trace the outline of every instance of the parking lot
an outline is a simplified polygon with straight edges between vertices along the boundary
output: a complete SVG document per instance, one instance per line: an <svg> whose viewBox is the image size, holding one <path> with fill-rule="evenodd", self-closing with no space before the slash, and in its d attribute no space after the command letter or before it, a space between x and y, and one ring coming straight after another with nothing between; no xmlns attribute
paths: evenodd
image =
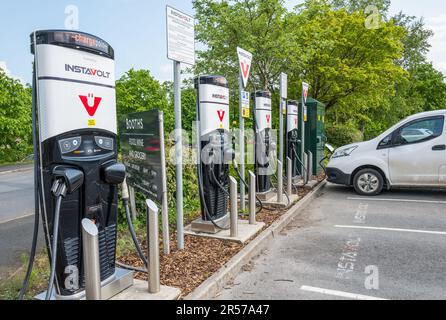
<svg viewBox="0 0 446 320"><path fill-rule="evenodd" d="M352 189L328 184L320 197L312 202L270 245L264 253L245 268L243 272L215 298L220 299L277 299L281 300L304 299L446 299L446 190L395 190L370 198L359 197Z"/></svg>

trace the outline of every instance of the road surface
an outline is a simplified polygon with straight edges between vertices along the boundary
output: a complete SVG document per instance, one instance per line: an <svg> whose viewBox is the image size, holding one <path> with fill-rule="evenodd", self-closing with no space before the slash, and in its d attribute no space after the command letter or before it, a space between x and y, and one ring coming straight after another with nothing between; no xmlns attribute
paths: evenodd
<svg viewBox="0 0 446 320"><path fill-rule="evenodd" d="M31 246L34 222L34 195L33 172L30 166L24 167L12 167L0 169L0 268L0 281L4 280L8 275L22 265L22 255L29 253ZM42 232L40 232L40 239L39 243L41 248L44 242Z"/></svg>
<svg viewBox="0 0 446 320"><path fill-rule="evenodd" d="M446 191L391 191L374 198L359 197L350 189L329 184L324 190L324 194L310 204L308 208L287 227L269 246L267 251L245 268L243 272L218 295L216 299L236 300L241 299L317 300L328 299L446 299L446 293L446 195Z"/></svg>

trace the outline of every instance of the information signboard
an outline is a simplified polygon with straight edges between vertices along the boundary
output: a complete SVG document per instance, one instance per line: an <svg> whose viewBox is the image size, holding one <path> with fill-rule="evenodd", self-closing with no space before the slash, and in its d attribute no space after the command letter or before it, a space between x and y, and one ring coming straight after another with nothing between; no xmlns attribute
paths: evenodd
<svg viewBox="0 0 446 320"><path fill-rule="evenodd" d="M171 7L167 6L166 8L167 12L167 52L168 59L191 65L195 65L195 31L194 18Z"/></svg>
<svg viewBox="0 0 446 320"><path fill-rule="evenodd" d="M245 118L249 118L250 116L250 97L249 92L243 91L241 93L241 104L242 116Z"/></svg>
<svg viewBox="0 0 446 320"><path fill-rule="evenodd" d="M152 110L143 112L130 114L126 115L120 125L121 145L121 149L123 160L127 170L127 181L130 186L141 192L152 200L162 202L162 178L160 133L159 120L159 110Z"/></svg>

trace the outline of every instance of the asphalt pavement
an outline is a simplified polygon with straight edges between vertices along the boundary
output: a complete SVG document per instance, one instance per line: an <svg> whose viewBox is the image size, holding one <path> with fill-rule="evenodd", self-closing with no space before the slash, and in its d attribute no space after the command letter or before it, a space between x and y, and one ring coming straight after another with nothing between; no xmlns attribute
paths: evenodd
<svg viewBox="0 0 446 320"><path fill-rule="evenodd" d="M32 169L25 169L25 170L0 173L0 223L4 223L8 221L29 216L34 214L34 175Z"/></svg>
<svg viewBox="0 0 446 320"><path fill-rule="evenodd" d="M403 300L414 299L446 299L446 201L446 191L395 190L370 198L359 197L349 188L328 184L321 197L311 203L302 214L293 221L270 245L264 253L245 268L243 272L218 295L215 299L245 299L250 300L263 299L284 300L381 299Z"/></svg>
<svg viewBox="0 0 446 320"><path fill-rule="evenodd" d="M34 195L33 172L31 166L10 166L10 167L0 167L0 268L0 282L6 278L19 267L23 264L22 256L29 253L31 247L34 223ZM44 239L40 226L39 249L44 245Z"/></svg>

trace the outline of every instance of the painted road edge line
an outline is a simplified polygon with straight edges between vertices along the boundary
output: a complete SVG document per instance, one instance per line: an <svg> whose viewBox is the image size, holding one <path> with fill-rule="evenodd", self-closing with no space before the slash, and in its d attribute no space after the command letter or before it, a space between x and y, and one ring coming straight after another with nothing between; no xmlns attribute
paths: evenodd
<svg viewBox="0 0 446 320"><path fill-rule="evenodd" d="M29 217L34 216L34 213L28 213L30 214L25 214L25 215L14 218L9 219L7 220L3 220L5 221L0 220L0 225L5 224L19 220L24 219Z"/></svg>
<svg viewBox="0 0 446 320"><path fill-rule="evenodd" d="M364 295L345 292L341 291L326 289L308 286L302 286L300 289L304 291L312 292L317 293L334 296L342 297L357 300L388 300L386 299Z"/></svg>
<svg viewBox="0 0 446 320"><path fill-rule="evenodd" d="M362 198L348 197L347 200L360 201L373 201L377 202L381 201L382 202L401 202L416 203L435 204L446 204L446 201L425 200L421 200L401 199L394 199L374 198Z"/></svg>
<svg viewBox="0 0 446 320"><path fill-rule="evenodd" d="M431 234L440 235L446 235L446 232L434 231L423 230L409 229L389 228L381 227L373 227L359 226L339 225L335 225L335 228L354 229L372 230L385 231L393 231L397 232L416 233Z"/></svg>

